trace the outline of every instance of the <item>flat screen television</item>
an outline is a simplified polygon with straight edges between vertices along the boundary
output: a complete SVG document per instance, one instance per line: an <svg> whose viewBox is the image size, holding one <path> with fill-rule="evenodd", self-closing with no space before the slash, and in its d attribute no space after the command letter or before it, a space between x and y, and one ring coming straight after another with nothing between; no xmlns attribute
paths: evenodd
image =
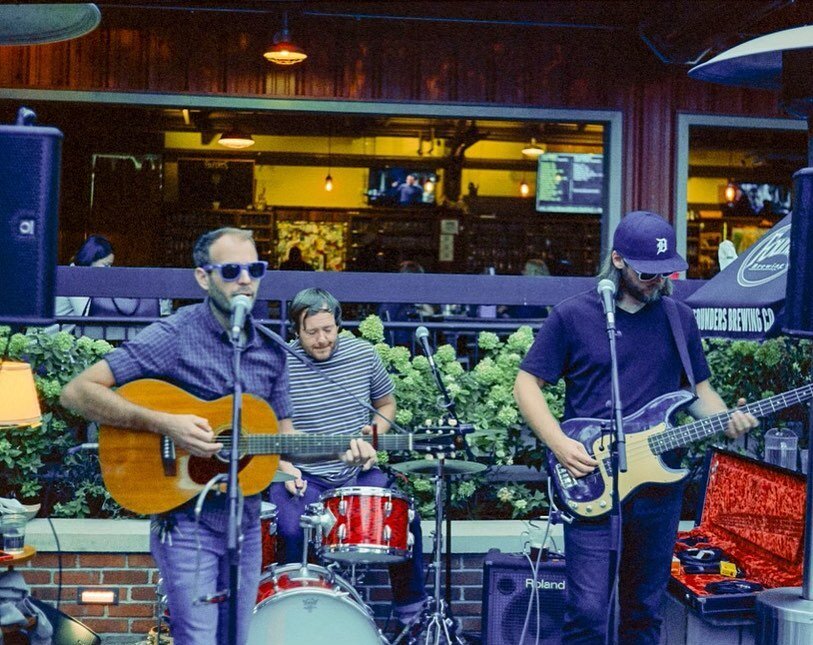
<svg viewBox="0 0 813 645"><path fill-rule="evenodd" d="M538 212L601 214L603 210L604 196L604 159L602 154L549 152L539 156L538 161L536 195L535 207Z"/></svg>
<svg viewBox="0 0 813 645"><path fill-rule="evenodd" d="M368 205L403 207L421 207L435 204L438 176L436 172L424 170L416 170L403 167L370 168L367 195L367 201Z"/></svg>
<svg viewBox="0 0 813 645"><path fill-rule="evenodd" d="M791 191L789 187L777 184L741 182L737 184L742 196L738 198L738 202L742 202L743 208L746 199L752 215L765 216L771 215L782 216L786 215L791 211L792 205Z"/></svg>

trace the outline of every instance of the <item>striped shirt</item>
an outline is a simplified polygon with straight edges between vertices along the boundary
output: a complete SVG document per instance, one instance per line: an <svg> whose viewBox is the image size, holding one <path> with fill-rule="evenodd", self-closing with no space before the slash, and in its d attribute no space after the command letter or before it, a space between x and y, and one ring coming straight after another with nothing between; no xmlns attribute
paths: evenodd
<svg viewBox="0 0 813 645"><path fill-rule="evenodd" d="M292 420L296 430L302 432L335 435L360 433L362 427L371 423L372 413L350 395L298 360L289 357L288 366L292 402L294 410ZM394 386L373 346L365 340L343 334L337 338L335 350L325 361L315 361L305 353L297 339L289 344L297 354L306 358L318 369L337 381L361 400L370 403L392 393ZM315 476L330 482L341 483L357 473L359 468L346 465L337 459L295 465L307 475Z"/></svg>

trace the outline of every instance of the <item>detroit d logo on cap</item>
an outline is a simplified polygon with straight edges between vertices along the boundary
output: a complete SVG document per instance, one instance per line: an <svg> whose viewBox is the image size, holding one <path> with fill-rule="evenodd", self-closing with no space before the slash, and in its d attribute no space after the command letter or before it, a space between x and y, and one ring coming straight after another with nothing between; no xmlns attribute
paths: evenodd
<svg viewBox="0 0 813 645"><path fill-rule="evenodd" d="M666 253L668 249L667 246L667 238L656 238L657 245L657 249L656 256L662 253Z"/></svg>

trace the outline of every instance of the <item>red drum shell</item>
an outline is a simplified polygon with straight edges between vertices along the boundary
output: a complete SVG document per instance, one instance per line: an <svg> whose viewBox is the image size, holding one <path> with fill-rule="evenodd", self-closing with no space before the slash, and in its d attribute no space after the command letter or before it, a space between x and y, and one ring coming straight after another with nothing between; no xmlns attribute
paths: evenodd
<svg viewBox="0 0 813 645"><path fill-rule="evenodd" d="M278 513L276 505L272 503L263 501L261 505L260 521L261 525L262 553L262 561L261 570L264 571L273 564L277 562L277 517Z"/></svg>
<svg viewBox="0 0 813 645"><path fill-rule="evenodd" d="M345 487L327 491L319 498L325 509L336 521L328 531L321 531L320 555L324 558L349 563L391 563L403 561L411 557L413 538L409 530L409 524L413 514L409 498L400 492L378 487Z"/></svg>

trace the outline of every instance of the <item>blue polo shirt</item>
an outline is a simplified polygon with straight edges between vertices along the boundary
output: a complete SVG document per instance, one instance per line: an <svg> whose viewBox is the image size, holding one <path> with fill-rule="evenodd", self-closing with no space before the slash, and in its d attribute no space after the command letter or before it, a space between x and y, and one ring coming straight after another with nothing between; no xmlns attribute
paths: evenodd
<svg viewBox="0 0 813 645"><path fill-rule="evenodd" d="M555 306L541 327L529 352L521 364L521 369L549 383L554 383L564 377L566 388L564 420L576 417L611 418L611 372L609 346L604 315L599 295L592 289L569 298ZM659 396L685 387L687 381L663 303L659 300L648 304L633 314L616 308L616 344L619 363L619 384L624 417L631 414ZM699 332L691 309L683 303L676 302L696 383L709 379L710 373L703 351Z"/></svg>

